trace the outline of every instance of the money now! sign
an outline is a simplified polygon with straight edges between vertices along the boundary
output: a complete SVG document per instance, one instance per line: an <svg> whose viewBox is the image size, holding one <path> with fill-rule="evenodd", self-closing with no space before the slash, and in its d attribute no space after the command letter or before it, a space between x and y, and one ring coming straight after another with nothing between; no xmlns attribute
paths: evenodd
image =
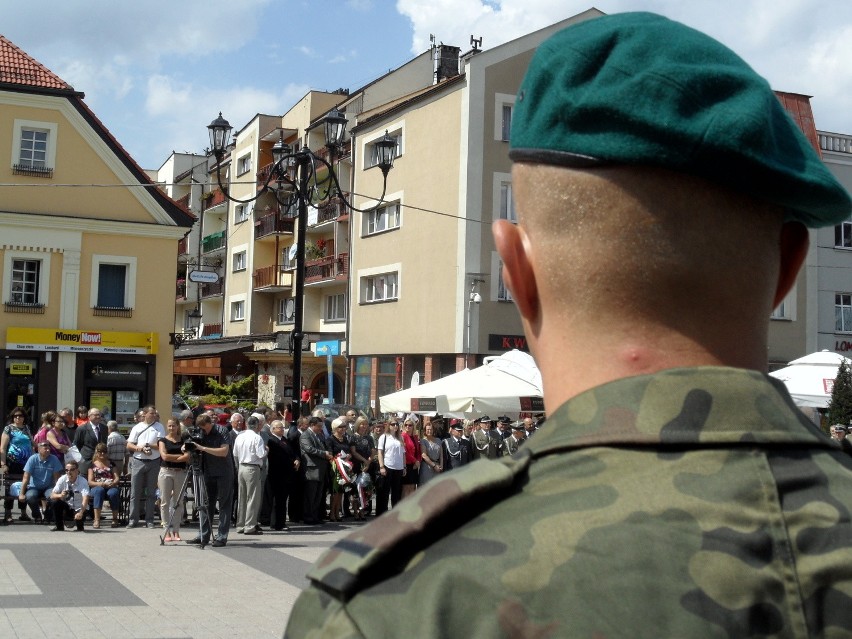
<svg viewBox="0 0 852 639"><path fill-rule="evenodd" d="M129 354L155 354L157 350L157 333L146 333L52 329L9 327L6 332L6 348L12 350L112 353Z"/></svg>

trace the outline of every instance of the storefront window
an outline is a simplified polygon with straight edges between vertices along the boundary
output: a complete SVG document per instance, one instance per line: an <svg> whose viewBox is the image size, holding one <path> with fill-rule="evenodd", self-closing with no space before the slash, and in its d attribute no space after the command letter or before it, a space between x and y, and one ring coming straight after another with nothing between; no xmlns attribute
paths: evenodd
<svg viewBox="0 0 852 639"><path fill-rule="evenodd" d="M371 370L371 357L356 357L354 371L354 404L359 407L365 408L370 406L371 382L370 384Z"/></svg>

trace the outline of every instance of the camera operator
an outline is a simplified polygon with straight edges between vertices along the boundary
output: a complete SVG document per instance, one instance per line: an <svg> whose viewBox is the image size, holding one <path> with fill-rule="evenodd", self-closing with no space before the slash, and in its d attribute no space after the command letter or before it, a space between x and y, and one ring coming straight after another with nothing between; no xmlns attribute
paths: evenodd
<svg viewBox="0 0 852 639"><path fill-rule="evenodd" d="M208 544L211 536L211 512L218 499L219 507L219 521L217 534L211 545L215 547L226 546L230 523L230 514L232 509L234 465L230 455L230 437L225 427L213 423L212 418L205 413L196 418L196 428L189 433L189 438L183 446L183 450L202 455L202 473L208 498L207 509L200 509L201 536L188 540L187 544Z"/></svg>
<svg viewBox="0 0 852 639"><path fill-rule="evenodd" d="M68 461L65 466L66 474L60 477L57 481L50 496L52 502L55 525L51 531L64 531L64 520L66 513L72 512L77 531L84 531L84 514L88 508L89 498L89 489L88 482L80 477L78 464L74 461Z"/></svg>

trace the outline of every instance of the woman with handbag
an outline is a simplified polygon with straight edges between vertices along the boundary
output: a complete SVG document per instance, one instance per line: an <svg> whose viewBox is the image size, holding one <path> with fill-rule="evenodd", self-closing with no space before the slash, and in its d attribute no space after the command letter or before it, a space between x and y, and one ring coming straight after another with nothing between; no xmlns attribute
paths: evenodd
<svg viewBox="0 0 852 639"><path fill-rule="evenodd" d="M15 408L10 413L8 423L5 427L0 438L0 473L8 475L23 477L23 469L26 462L33 453L32 437L26 421L26 413L20 408ZM4 501L4 521L7 525L13 521L11 512L15 497L7 497ZM26 512L26 502L19 502L21 510L20 521L31 521Z"/></svg>
<svg viewBox="0 0 852 639"><path fill-rule="evenodd" d="M388 508L388 496L390 496L391 507L395 506L401 498L402 486L402 480L405 473L405 446L400 431L400 425L395 422L389 422L385 432L379 439L378 445L379 475L377 490L376 516L382 515Z"/></svg>

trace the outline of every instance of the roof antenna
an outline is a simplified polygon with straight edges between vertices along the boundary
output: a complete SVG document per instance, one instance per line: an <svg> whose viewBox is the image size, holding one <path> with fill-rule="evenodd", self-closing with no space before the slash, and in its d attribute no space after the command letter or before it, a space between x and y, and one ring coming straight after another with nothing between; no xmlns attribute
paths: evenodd
<svg viewBox="0 0 852 639"><path fill-rule="evenodd" d="M470 43L472 47L473 52L478 52L482 45L482 37L476 39L472 34L470 38Z"/></svg>

